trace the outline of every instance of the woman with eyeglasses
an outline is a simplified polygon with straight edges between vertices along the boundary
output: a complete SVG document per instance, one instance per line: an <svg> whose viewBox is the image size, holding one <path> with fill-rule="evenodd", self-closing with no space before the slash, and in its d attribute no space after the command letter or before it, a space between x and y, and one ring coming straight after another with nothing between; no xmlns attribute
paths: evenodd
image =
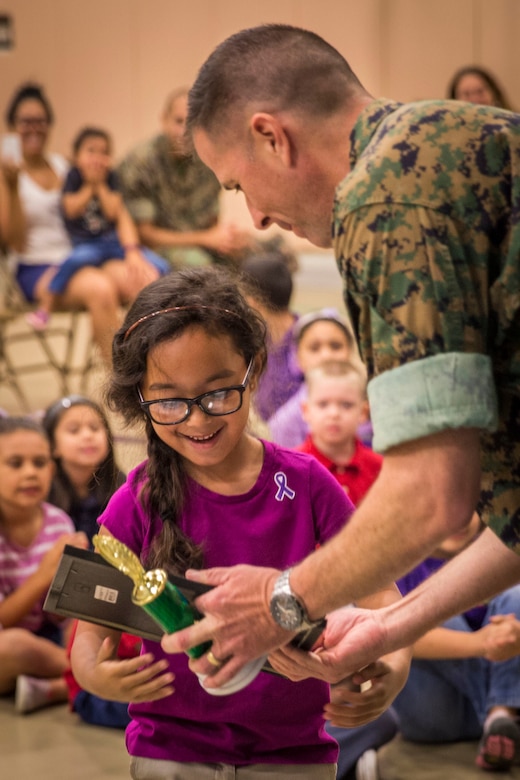
<svg viewBox="0 0 520 780"><path fill-rule="evenodd" d="M3 242L16 258L16 278L25 298L31 303L38 300L60 265L71 252L71 246L63 221L60 204L62 186L69 167L65 157L49 152L47 148L54 117L50 103L42 88L35 84L24 84L14 94L6 110L6 123L10 132L19 139L19 150L7 156L5 150L0 161L0 223ZM56 304L61 310L86 309L91 315L93 337L106 363L110 363L111 340L120 323L118 310L122 299L119 280L111 275L107 269L87 267L78 272L70 281Z"/></svg>
<svg viewBox="0 0 520 780"><path fill-rule="evenodd" d="M353 507L337 481L315 459L252 436L247 429L251 398L266 361L265 323L241 295L237 281L223 269L205 267L180 270L151 283L138 295L114 341L112 374L108 391L109 404L130 424L145 424L149 459L132 471L100 517L101 535L110 534L136 553L145 567L183 575L188 567L253 564L283 568L293 565L342 528ZM268 777L322 780L336 778L337 744L324 730L324 710L329 704L329 686L313 678L296 683L262 670L247 687L218 697L210 676L237 660L207 653L195 663L201 682L191 670L186 655L167 655L158 643L144 639L141 658L117 663L112 656L119 635L110 629L80 622L72 650L72 669L82 687L116 701L129 701L131 722L125 736L134 780L168 779L207 780L227 776L243 780ZM364 719L372 719L386 704L386 690L405 684L407 652L386 658L384 682L374 681L375 698L359 693ZM399 599L398 591L391 586L364 602L367 607Z"/></svg>

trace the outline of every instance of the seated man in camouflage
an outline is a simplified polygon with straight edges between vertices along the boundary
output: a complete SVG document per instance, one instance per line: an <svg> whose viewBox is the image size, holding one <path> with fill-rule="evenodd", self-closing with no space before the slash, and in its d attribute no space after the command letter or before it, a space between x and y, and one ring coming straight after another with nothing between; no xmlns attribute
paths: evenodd
<svg viewBox="0 0 520 780"><path fill-rule="evenodd" d="M132 149L119 166L118 174L125 203L137 225L141 241L165 257L174 268L183 265L201 265L213 262L236 262L252 242L249 234L233 225L219 223L219 201L220 185L213 173L194 155L189 154L185 148L183 137L187 108L187 88L179 88L168 96L162 115L162 133Z"/></svg>

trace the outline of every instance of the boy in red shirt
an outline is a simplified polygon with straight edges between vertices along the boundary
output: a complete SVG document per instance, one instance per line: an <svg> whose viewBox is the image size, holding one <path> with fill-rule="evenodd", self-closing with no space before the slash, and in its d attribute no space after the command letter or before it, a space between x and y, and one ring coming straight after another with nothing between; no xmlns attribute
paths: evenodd
<svg viewBox="0 0 520 780"><path fill-rule="evenodd" d="M366 377L363 365L359 362L327 361L312 369L306 376L308 393L307 400L302 403L303 416L309 427L309 435L298 450L312 454L333 474L353 502L357 506L379 474L382 464L382 457L360 442L356 435L358 427L368 419L368 402L366 398Z"/></svg>

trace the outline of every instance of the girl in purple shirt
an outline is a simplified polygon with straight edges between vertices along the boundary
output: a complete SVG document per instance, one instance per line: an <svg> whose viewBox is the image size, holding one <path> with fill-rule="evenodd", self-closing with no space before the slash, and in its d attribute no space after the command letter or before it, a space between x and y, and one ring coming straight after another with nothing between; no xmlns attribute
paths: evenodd
<svg viewBox="0 0 520 780"><path fill-rule="evenodd" d="M133 550L147 569L160 568L182 575L188 567L221 566L243 563L284 568L297 562L340 530L353 508L337 482L312 458L254 438L247 430L250 398L265 363L265 325L246 303L233 279L221 269L201 268L184 270L156 281L140 292L113 344L113 374L107 396L111 407L122 412L128 424L145 423L149 459L135 469L101 515L102 533L109 532ZM131 702L127 742L133 780L237 777L244 780L267 776L322 779L335 777L336 744L324 730L323 710L329 699L329 685L314 678L297 683L263 671L246 688L227 696L211 696L188 667L188 656L164 654L159 644L144 640L140 659L116 662L117 631L80 622L72 653L73 670L82 687L112 699Z"/></svg>

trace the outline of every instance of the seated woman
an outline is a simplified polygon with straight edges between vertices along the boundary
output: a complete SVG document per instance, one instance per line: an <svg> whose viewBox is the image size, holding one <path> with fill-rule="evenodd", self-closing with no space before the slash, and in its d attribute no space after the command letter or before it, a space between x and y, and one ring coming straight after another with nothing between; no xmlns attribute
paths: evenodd
<svg viewBox="0 0 520 780"><path fill-rule="evenodd" d="M10 101L6 114L7 127L20 136L22 159L20 164L3 158L1 165L3 196L0 200L2 212L0 223L3 228L5 245L16 255L16 276L18 282L28 302L39 300L58 267L71 252L71 245L64 226L60 210L61 189L69 167L67 161L59 155L46 151L54 116L49 102L41 87L27 83L19 88ZM84 267L72 277L57 302L61 309L86 309L91 315L93 337L105 362L110 363L112 337L119 325L119 306L126 301L125 276L118 264L108 263L100 267ZM156 277L157 273L144 259L140 267L141 287Z"/></svg>
<svg viewBox="0 0 520 780"><path fill-rule="evenodd" d="M503 89L496 78L487 70L481 67L471 65L460 68L453 76L447 88L447 98L478 104L495 106L509 110L513 109Z"/></svg>

